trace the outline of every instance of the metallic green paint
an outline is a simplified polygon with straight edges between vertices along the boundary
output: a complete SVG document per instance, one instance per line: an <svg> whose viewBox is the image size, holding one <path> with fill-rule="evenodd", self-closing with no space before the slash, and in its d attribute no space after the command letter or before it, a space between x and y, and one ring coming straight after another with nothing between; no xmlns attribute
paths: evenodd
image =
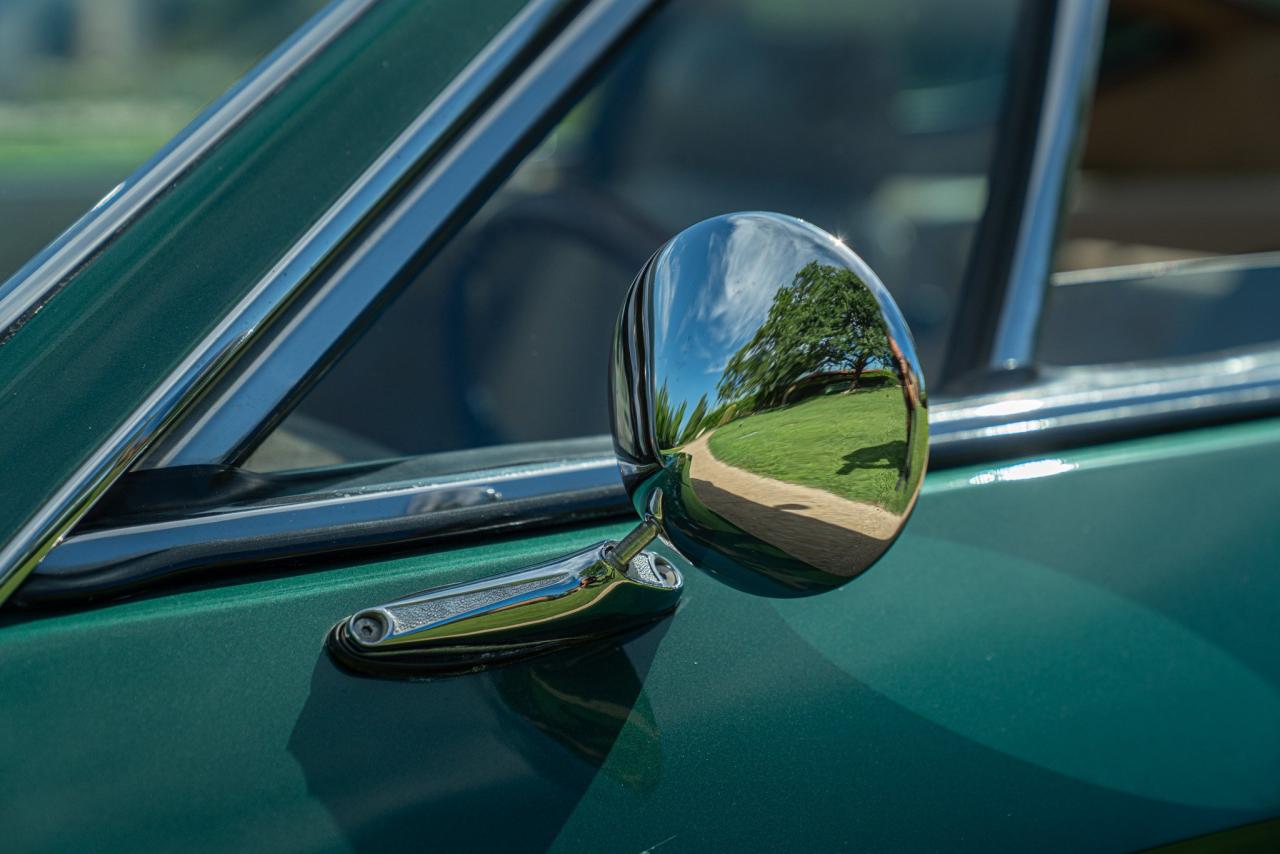
<svg viewBox="0 0 1280 854"><path fill-rule="evenodd" d="M596 526L303 574L178 592L76 613L8 615L0 648L0 776L6 844L18 849L316 849L505 845L562 850L688 850L1129 849L1160 844L1273 816L1280 808L1280 634L1280 536L1275 525L1280 477L1280 421L1269 420L1140 440L1010 464L931 473L906 533L871 572L829 597L793 601L757 599L691 572L684 606L655 632L600 651L591 660L544 660L466 676L415 682L369 679L336 669L320 646L327 627L344 614L412 587L476 579L623 533L628 525Z"/></svg>
<svg viewBox="0 0 1280 854"><path fill-rule="evenodd" d="M0 490L0 542L8 541L275 263L522 5L521 0L498 0L484 4L485 14L458 0L386 0L365 13L100 252L0 348L0 424L4 424L6 488Z"/></svg>

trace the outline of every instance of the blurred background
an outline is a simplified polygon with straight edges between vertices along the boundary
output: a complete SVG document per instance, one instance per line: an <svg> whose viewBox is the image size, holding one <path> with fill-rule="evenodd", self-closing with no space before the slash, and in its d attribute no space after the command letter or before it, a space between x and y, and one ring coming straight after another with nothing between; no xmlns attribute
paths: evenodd
<svg viewBox="0 0 1280 854"><path fill-rule="evenodd" d="M318 0L0 0L0 282L7 278L141 164L322 5Z"/></svg>

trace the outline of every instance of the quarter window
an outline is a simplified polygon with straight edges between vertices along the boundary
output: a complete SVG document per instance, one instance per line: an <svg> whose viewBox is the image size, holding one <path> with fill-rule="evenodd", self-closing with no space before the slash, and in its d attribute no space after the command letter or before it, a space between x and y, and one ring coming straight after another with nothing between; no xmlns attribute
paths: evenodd
<svg viewBox="0 0 1280 854"><path fill-rule="evenodd" d="M1274 321L1280 306L1280 112L1272 108L1280 92L1280 7L1273 3L1208 0L1162 3L1117 0L1111 5L1095 101L1057 256L1039 347L1040 360L1050 364L1089 364L1187 357L1269 342L1280 336Z"/></svg>

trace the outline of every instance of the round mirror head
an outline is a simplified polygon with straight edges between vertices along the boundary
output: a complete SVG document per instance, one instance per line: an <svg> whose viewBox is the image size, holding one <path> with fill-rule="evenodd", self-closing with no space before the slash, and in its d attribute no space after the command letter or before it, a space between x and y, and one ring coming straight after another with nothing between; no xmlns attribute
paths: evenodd
<svg viewBox="0 0 1280 854"><path fill-rule="evenodd" d="M627 490L641 515L655 518L665 539L694 564L739 589L774 596L803 596L841 586L871 566L898 536L917 498L927 461L927 394L912 340L900 311L870 267L836 238L803 221L778 214L751 212L720 216L687 228L662 247L646 264L631 287L620 318L611 364L611 399L615 444Z"/></svg>

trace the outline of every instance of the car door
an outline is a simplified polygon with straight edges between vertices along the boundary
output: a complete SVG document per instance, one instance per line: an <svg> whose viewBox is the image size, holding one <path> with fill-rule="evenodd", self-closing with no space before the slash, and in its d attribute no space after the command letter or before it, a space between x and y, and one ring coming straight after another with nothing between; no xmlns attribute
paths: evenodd
<svg viewBox="0 0 1280 854"><path fill-rule="evenodd" d="M1052 271L1077 138L1105 19L1101 5L991 3L979 15L931 2L879 10L835 4L803 17L766 4L543 3L478 10L463 4L336 4L244 85L256 98L210 114L203 149L174 149L3 294L6 449L3 660L5 822L14 848L700 850L1148 847L1264 821L1277 812L1276 563L1276 357L1264 339L1221 337L1189 353L1157 344L1088 360L1114 337L1085 335L1097 318L1134 316L1134 288L1222 295L1186 277L1269 270L1259 258L1115 272ZM833 593L794 600L753 597L688 568L683 607L648 632L454 677L373 679L341 668L323 648L326 631L345 615L425 587L477 580L569 553L631 527L606 431L604 363L621 294L647 253L689 221L739 207L780 208L841 232L878 269L911 322L931 381L931 472L908 530L871 572Z"/></svg>

